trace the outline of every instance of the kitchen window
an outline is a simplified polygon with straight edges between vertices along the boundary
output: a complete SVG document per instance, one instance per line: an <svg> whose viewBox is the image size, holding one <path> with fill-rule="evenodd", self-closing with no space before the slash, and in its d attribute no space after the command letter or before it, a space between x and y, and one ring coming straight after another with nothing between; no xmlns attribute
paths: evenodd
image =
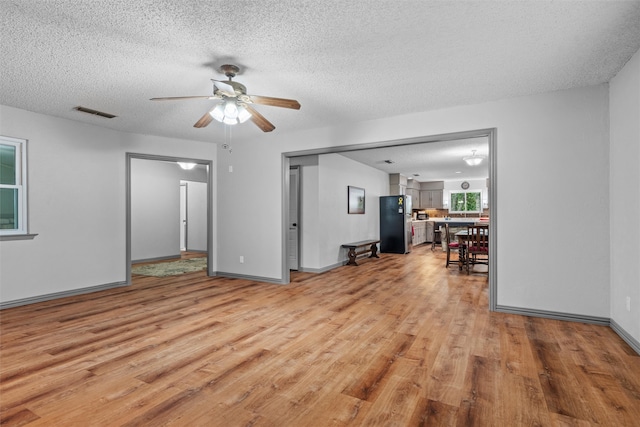
<svg viewBox="0 0 640 427"><path fill-rule="evenodd" d="M450 198L449 213L482 213L482 196L481 192L450 192Z"/></svg>
<svg viewBox="0 0 640 427"><path fill-rule="evenodd" d="M26 140L0 136L0 236L5 240L12 240L11 237L20 238L28 235L27 220L27 195Z"/></svg>

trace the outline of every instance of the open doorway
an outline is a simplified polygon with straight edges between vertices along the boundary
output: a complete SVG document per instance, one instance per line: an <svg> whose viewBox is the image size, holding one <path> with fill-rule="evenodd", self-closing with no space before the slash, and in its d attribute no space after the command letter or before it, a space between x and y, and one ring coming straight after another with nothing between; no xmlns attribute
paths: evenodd
<svg viewBox="0 0 640 427"><path fill-rule="evenodd" d="M489 165L487 207L490 213L490 240L494 243L490 246L489 283L489 304L490 310L495 310L497 298L497 240L498 222L496 206L497 190L496 169L496 128L420 137L401 140L387 141L353 146L330 147L318 149L283 153L283 190L284 194L283 201L285 205L283 209L283 230L288 230L290 210L290 184L289 169L291 165L298 163L298 159L334 153L339 154L352 151L367 150L389 147L401 147L414 148L419 144L425 145L437 142L441 143L452 142L465 139L484 138L488 143L488 161ZM287 261L290 247L288 235L283 235L283 283L289 283L290 277ZM304 254L300 255L304 259Z"/></svg>
<svg viewBox="0 0 640 427"><path fill-rule="evenodd" d="M190 159L140 154L127 153L126 166L127 195L126 202L126 243L127 281L131 283L131 267L133 263L156 262L179 259L186 253L188 258L195 256L206 258L208 275L212 274L215 248L212 244L212 233L211 220L213 213L211 190L212 176L212 161L206 160ZM184 246L183 242L181 216L183 209L181 202L183 193L183 182L186 219L194 223L189 227L185 227ZM178 162L192 164L189 169L179 166Z"/></svg>
<svg viewBox="0 0 640 427"><path fill-rule="evenodd" d="M189 180L180 180L180 218L178 224L180 232L180 248L181 252L195 252L206 253L208 249L206 235L207 225L206 218L207 186L206 182L202 182Z"/></svg>

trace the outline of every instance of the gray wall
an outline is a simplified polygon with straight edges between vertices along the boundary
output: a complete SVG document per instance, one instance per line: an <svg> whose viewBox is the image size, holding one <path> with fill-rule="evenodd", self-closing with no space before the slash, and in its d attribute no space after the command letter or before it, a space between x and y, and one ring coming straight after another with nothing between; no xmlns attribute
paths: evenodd
<svg viewBox="0 0 640 427"><path fill-rule="evenodd" d="M610 226L611 244L610 258L611 262L611 318L639 342L640 340L640 171L640 161L640 52L637 52L626 65L610 83L610 126L611 130L610 165L610 184L611 218ZM627 298L630 298L630 310L627 310Z"/></svg>
<svg viewBox="0 0 640 427"><path fill-rule="evenodd" d="M252 212L238 212L228 204L218 203L220 237L217 244L225 243L225 252L218 255L218 270L237 274L280 279L286 274L283 268L283 227L282 154L345 145L354 145L489 128L497 128L496 211L490 214L497 223L497 300L499 305L520 308L608 318L610 313L610 269L608 232L600 233L598 245L593 243L593 233L583 233L579 230L593 230L594 224L609 225L609 134L608 84L457 107L309 131L271 134L236 142L233 156L218 156L219 201L230 200L249 189L261 213L258 217ZM530 234L526 245L522 245L522 227L531 223L544 232ZM590 248L577 256L567 256L571 248ZM238 255L245 255L245 264L238 263ZM257 239L250 234L256 229L260 231ZM229 165L234 165L234 173L227 173Z"/></svg>
<svg viewBox="0 0 640 427"><path fill-rule="evenodd" d="M206 166L199 166L191 170L183 170L177 163L135 158L131 161L131 244L132 262L180 256L180 203L179 192L180 182L188 178L204 182L189 181L188 190L188 202L193 205L188 210L193 219L193 224L189 224L188 249L206 251Z"/></svg>
<svg viewBox="0 0 640 427"><path fill-rule="evenodd" d="M301 224L300 269L306 271L322 271L343 264L346 259L346 253L340 244L379 237L379 196L388 194L389 184L388 174L364 165L337 154L316 155L317 162L301 162L293 158L291 164L301 164ZM365 189L365 215L347 214L347 187L350 185Z"/></svg>
<svg viewBox="0 0 640 427"><path fill-rule="evenodd" d="M131 246L133 262L159 258L180 257L179 224L179 181L176 177L178 165L174 163L137 159L132 159L131 164Z"/></svg>
<svg viewBox="0 0 640 427"><path fill-rule="evenodd" d="M83 289L90 287L126 282L126 152L209 160L216 164L215 144L171 138L124 133L75 121L60 119L0 105L0 134L28 139L29 206L30 232L39 234L34 240L0 241L0 303ZM216 182L212 186L212 199L216 199ZM212 231L215 242L215 212Z"/></svg>

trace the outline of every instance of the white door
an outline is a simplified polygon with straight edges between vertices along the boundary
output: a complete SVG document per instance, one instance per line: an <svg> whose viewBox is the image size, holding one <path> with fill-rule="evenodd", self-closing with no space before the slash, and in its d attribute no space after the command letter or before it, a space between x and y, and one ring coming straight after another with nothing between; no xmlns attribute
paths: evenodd
<svg viewBox="0 0 640 427"><path fill-rule="evenodd" d="M290 168L289 210L288 246L289 250L288 258L289 270L299 270L299 167Z"/></svg>
<svg viewBox="0 0 640 427"><path fill-rule="evenodd" d="M202 182L188 181L187 192L187 207L186 211L187 215L187 247L189 251L207 252L207 184Z"/></svg>
<svg viewBox="0 0 640 427"><path fill-rule="evenodd" d="M186 240L187 236L187 183L180 183L180 225L179 223L180 230L180 251L186 251L187 244Z"/></svg>

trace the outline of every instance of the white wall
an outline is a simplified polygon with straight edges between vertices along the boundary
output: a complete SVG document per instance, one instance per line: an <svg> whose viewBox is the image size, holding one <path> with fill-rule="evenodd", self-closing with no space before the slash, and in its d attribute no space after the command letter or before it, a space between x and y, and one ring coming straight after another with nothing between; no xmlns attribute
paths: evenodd
<svg viewBox="0 0 640 427"><path fill-rule="evenodd" d="M0 105L0 134L28 139L29 201L30 232L39 234L34 240L0 241L0 302L7 302L61 292L126 281L126 179L125 165L127 152L173 156L216 161L215 144L119 132L100 127L38 114ZM214 181L212 197L216 198Z"/></svg>
<svg viewBox="0 0 640 427"><path fill-rule="evenodd" d="M218 257L220 271L282 279L282 220L283 216L282 153L344 145L368 143L497 127L497 210L490 215L498 221L497 255L498 305L609 318L609 238L606 232L598 233L598 243L594 244L594 227L609 225L608 124L608 85L590 87L567 90L439 110L304 132L256 134L255 138L235 142L233 155L219 156L219 200L230 200L236 195L249 193L261 210L258 217L252 212L240 212L222 203L219 212L219 245L224 245L226 254ZM542 232L532 233L524 246L521 227L533 224ZM241 265L236 261L241 253L248 261ZM233 173L225 172L231 163L235 167ZM255 229L259 230L259 236L252 236Z"/></svg>
<svg viewBox="0 0 640 427"><path fill-rule="evenodd" d="M379 197L388 195L389 189L389 175L337 154L319 155L319 181L318 192L319 208L317 229L321 236L320 241L318 266L322 268L344 263L346 259L346 249L340 248L342 244L368 239L379 238ZM347 206L348 194L347 188L349 185L365 189L365 214L348 214Z"/></svg>
<svg viewBox="0 0 640 427"><path fill-rule="evenodd" d="M283 153L345 145L393 140L492 127L497 127L497 209L491 215L498 225L498 305L604 317L611 315L609 233L599 233L598 245L593 243L594 227L606 227L609 222L609 96L607 84L458 107L310 131L286 133L286 124L270 135L257 131L254 138L234 142L233 153L213 151L211 144L125 133L0 106L0 134L29 139L29 186L31 232L41 234L35 240L1 242L0 299L7 301L125 280L125 152L134 152L217 160L218 217L214 218L214 240L217 244L217 271L282 280L283 210ZM531 223L544 232L534 234L522 247L522 226ZM633 245L632 239L615 239L622 252ZM245 264L239 264L238 255L245 255Z"/></svg>
<svg viewBox="0 0 640 427"><path fill-rule="evenodd" d="M610 126L611 134L610 151L611 251L611 318L636 340L640 341L640 172L640 160L640 50L631 59L610 83ZM631 299L631 311L626 311L626 297Z"/></svg>
<svg viewBox="0 0 640 427"><path fill-rule="evenodd" d="M336 154L329 154L302 158L291 159L291 165L299 165L301 179L300 242L300 271L323 271L343 264L346 260L346 251L340 245L344 243L379 237L379 203L378 198L382 195L388 195L389 179L387 174ZM350 184L365 189L365 215L348 215L347 210L347 188Z"/></svg>
<svg viewBox="0 0 640 427"><path fill-rule="evenodd" d="M179 223L179 181L176 173L179 168L175 163L141 159L131 159L131 257L133 262L137 261L180 256Z"/></svg>

